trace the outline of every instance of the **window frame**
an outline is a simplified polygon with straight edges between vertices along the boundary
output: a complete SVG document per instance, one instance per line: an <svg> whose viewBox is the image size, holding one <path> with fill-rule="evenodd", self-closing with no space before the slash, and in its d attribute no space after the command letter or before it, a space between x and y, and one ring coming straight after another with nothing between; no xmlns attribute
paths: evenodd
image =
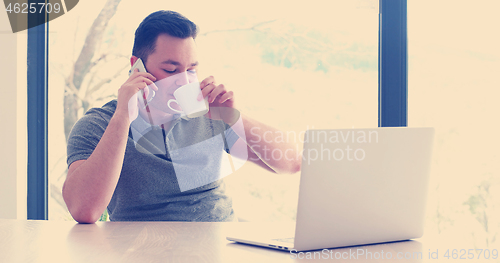
<svg viewBox="0 0 500 263"><path fill-rule="evenodd" d="M48 14L36 12L28 15L27 54L27 135L28 139L27 146L27 219L42 220L48 220L48 144L47 140L48 128L48 43L49 22ZM38 3L39 1L33 0L29 0L29 3Z"/></svg>
<svg viewBox="0 0 500 263"><path fill-rule="evenodd" d="M47 140L48 128L47 122L48 114L48 31L49 27L48 15L38 14L28 16L28 24L38 22L39 26L28 29L28 48L27 52L28 84L28 172L28 194L27 205L28 219L48 220L48 144ZM407 0L379 0L379 41L378 64L378 100L379 104L378 111L378 127L392 127L407 126L408 112L408 68L407 35ZM29 2L35 3L38 1L30 0Z"/></svg>
<svg viewBox="0 0 500 263"><path fill-rule="evenodd" d="M379 0L379 53L378 57L379 63L379 127L394 127L407 126L408 118L408 74L407 17L407 0Z"/></svg>

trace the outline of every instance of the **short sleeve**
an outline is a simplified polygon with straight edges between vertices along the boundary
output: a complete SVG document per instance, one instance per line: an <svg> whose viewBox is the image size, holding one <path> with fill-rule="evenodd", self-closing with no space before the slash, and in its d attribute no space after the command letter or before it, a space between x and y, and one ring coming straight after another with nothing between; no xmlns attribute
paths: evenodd
<svg viewBox="0 0 500 263"><path fill-rule="evenodd" d="M225 149L228 154L229 152L229 151L239 138L239 137L234 131L229 124L225 124L225 129L224 134L226 141L227 145L226 143L227 148Z"/></svg>
<svg viewBox="0 0 500 263"><path fill-rule="evenodd" d="M68 167L75 161L88 159L93 152L102 137L107 126L108 122L102 115L97 112L85 114L86 115L76 122L71 131L68 139L67 148L67 163Z"/></svg>

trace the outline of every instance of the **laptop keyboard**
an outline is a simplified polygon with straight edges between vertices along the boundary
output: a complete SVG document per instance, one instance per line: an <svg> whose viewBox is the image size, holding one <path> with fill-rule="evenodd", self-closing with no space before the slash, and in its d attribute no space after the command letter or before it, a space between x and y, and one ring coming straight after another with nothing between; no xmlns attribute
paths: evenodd
<svg viewBox="0 0 500 263"><path fill-rule="evenodd" d="M294 241L294 237L289 237L291 238L283 238L273 239L273 240L281 242L292 243L293 245Z"/></svg>

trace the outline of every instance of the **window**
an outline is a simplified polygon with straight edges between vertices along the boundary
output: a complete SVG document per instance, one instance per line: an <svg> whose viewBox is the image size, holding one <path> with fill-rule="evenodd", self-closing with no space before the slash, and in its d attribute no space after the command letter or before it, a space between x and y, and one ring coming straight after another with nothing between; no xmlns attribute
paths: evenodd
<svg viewBox="0 0 500 263"><path fill-rule="evenodd" d="M498 77L500 66L499 39L495 33L500 21L495 11L500 8L500 2L487 0L471 3L452 1L408 1L409 63L409 126L433 126L436 130L428 206L426 235L444 234L453 236L457 233L464 233L457 239L464 240L466 246L480 248L495 247L500 222L498 205L500 202L498 148L500 144L497 133L496 113L500 110L497 101L500 84Z"/></svg>
<svg viewBox="0 0 500 263"><path fill-rule="evenodd" d="M246 115L290 134L289 140L302 147L299 133L308 128L356 128L377 127L377 110L378 82L377 78L378 26L378 1L368 0L352 1L318 1L302 5L294 5L284 0L272 5L267 1L252 1L247 7L233 1L187 2L170 3L168 8L179 12L198 24L200 32L196 40L199 49L200 67L198 75L200 79L211 75L235 92L237 107ZM104 3L97 1L82 1L67 15L51 22L50 35L49 172L50 193L49 214L51 219L70 219L59 192L66 175L65 120L64 111L71 107L73 116L81 117L87 108L99 107L116 96L116 91L127 78L134 31L142 19L152 12L165 7L163 2L141 6L131 0L122 0L99 41L91 62L95 64L82 79L79 88L66 87L90 27ZM299 175L274 175L251 165L246 165L226 179L228 192L233 197L235 210L242 220L286 220L295 218ZM75 96L77 101L64 105L64 97Z"/></svg>

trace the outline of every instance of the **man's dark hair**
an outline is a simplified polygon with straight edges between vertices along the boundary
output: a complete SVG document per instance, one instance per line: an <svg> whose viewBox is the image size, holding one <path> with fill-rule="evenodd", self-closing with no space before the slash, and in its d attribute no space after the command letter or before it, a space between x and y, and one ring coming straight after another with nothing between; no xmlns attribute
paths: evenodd
<svg viewBox="0 0 500 263"><path fill-rule="evenodd" d="M156 41L160 34L167 34L171 36L184 39L189 37L196 38L198 31L197 25L182 15L174 11L166 11L162 10L153 13L149 15L144 19L136 30L132 55L142 59L145 63L150 54L154 52Z"/></svg>

